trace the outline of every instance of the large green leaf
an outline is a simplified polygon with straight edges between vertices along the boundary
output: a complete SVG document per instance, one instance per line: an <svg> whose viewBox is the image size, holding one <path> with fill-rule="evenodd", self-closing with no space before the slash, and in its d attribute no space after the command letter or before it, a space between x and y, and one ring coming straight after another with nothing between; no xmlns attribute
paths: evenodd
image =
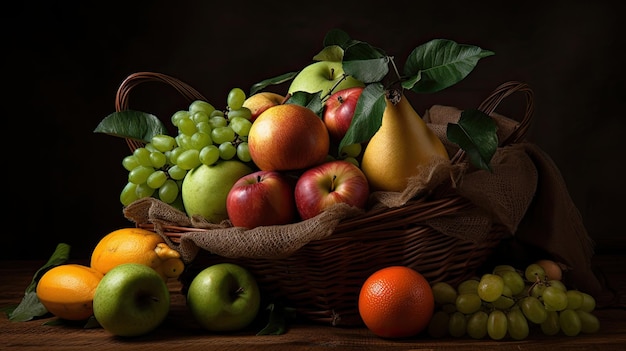
<svg viewBox="0 0 626 351"><path fill-rule="evenodd" d="M351 40L350 36L344 31L335 27L334 29L329 30L325 36L323 43L323 46L326 47L335 45L340 47L345 48L346 46Z"/></svg>
<svg viewBox="0 0 626 351"><path fill-rule="evenodd" d="M293 93L285 103L286 104L295 104L303 106L308 108L316 114L321 117L324 106L321 99L321 92L311 93L306 92L302 91L298 91Z"/></svg>
<svg viewBox="0 0 626 351"><path fill-rule="evenodd" d="M103 133L119 137L137 140L147 143L151 141L152 137L159 134L169 134L166 126L154 115L142 112L130 110L114 112L103 119L93 132L98 133Z"/></svg>
<svg viewBox="0 0 626 351"><path fill-rule="evenodd" d="M415 48L408 57L404 67L404 75L405 80L404 87L418 93L430 93L440 91L457 83L466 77L475 67L478 61L482 58L494 55L492 51L484 50L479 47L470 45L458 44L454 41L443 39L435 39ZM420 75L420 79L411 79L414 77ZM415 82L411 85L407 84L409 82Z"/></svg>
<svg viewBox="0 0 626 351"><path fill-rule="evenodd" d="M351 124L344 137L341 141L337 151L340 151L344 146L368 141L378 130L382 123L382 118L386 105L384 87L379 83L373 83L366 86L359 97Z"/></svg>
<svg viewBox="0 0 626 351"><path fill-rule="evenodd" d="M336 45L332 45L323 48L320 52L313 57L313 61L322 61L341 62L344 54L344 50L340 46Z"/></svg>
<svg viewBox="0 0 626 351"><path fill-rule="evenodd" d="M362 60L344 61L342 65L345 73L366 84L370 83L379 82L388 74L389 70L388 64L390 59L387 56L382 58L370 59Z"/></svg>
<svg viewBox="0 0 626 351"><path fill-rule="evenodd" d="M49 269L66 263L69 258L70 246L64 243L59 243L54 252L47 262L35 273L31 282L25 290L25 294L19 305L16 308L9 312L9 319L12 321L27 321L44 315L48 313L47 309L43 306L37 297L36 290L37 285L40 279Z"/></svg>
<svg viewBox="0 0 626 351"><path fill-rule="evenodd" d="M447 138L458 145L465 151L469 158L471 164L478 168L491 171L490 162L498 147L497 126L493 119L483 112L478 110L464 110L457 124L449 123L447 127Z"/></svg>

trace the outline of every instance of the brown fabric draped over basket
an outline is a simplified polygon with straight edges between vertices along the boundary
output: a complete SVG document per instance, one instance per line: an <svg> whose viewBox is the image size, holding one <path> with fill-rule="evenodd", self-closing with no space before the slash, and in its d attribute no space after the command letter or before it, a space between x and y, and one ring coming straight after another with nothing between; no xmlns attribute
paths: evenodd
<svg viewBox="0 0 626 351"><path fill-rule="evenodd" d="M221 262L233 262L250 270L255 276L266 298L295 308L298 314L308 320L339 326L361 325L357 304L360 287L367 277L378 269L392 265L404 265L414 268L432 282L445 281L455 284L476 274L502 241L513 238L547 253L567 266L566 279L570 285L592 294L598 293L599 283L590 269L592 246L579 214L571 200L558 169L545 153L524 139L533 111L532 90L524 83L508 82L497 88L478 108L494 117L498 127L498 137L502 142L492 161L492 172L473 169L464 159L464 153L445 139L446 123L458 121L461 111L454 107L434 106L426 112L424 118L445 143L450 155L455 155L450 163L435 163L426 168L423 177L412 179L403 193L372 193L367 211L360 211L345 205L338 205L311 219L288 225L261 227L250 229L232 227L229 221L210 223L196 216L190 218L184 213L153 198L140 199L125 208L124 215L138 226L150 229L162 235L171 247L179 251L187 265L181 279L185 288L202 268ZM161 81L171 85L191 100L203 97L179 80L158 73L142 72L130 76L121 86L116 107L119 111L128 108L128 91L140 82ZM493 112L503 99L515 92L525 93L527 105L523 118L517 122Z"/></svg>

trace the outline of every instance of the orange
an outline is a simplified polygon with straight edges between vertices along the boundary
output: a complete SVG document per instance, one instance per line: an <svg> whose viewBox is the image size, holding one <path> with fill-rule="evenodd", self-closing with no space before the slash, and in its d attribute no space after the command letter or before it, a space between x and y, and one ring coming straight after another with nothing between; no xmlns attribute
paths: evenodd
<svg viewBox="0 0 626 351"><path fill-rule="evenodd" d="M104 274L116 266L123 263L139 263L149 266L157 271L165 279L178 277L184 269L184 265L178 252L168 247L163 238L155 232L139 228L132 227L119 229L112 232L101 238L92 252L91 257L91 267Z"/></svg>
<svg viewBox="0 0 626 351"><path fill-rule="evenodd" d="M358 309L361 317L368 329L378 336L385 338L403 338L417 335L427 327L434 312L434 296L430 285L423 275L415 270L405 266L391 266L381 269L370 275L363 284L358 299Z"/></svg>
<svg viewBox="0 0 626 351"><path fill-rule="evenodd" d="M36 292L38 299L50 313L60 318L70 320L84 320L93 315L93 298L96 288L103 276L103 274L87 266L76 264L64 264L52 268L42 275L37 285Z"/></svg>

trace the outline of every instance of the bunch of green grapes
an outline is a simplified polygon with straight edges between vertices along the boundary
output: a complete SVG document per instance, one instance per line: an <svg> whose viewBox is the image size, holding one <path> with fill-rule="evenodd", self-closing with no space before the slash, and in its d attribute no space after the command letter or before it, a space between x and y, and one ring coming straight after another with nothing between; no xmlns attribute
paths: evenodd
<svg viewBox="0 0 626 351"><path fill-rule="evenodd" d="M592 313L597 303L592 296L578 290L568 290L560 280L551 280L540 265L534 263L527 266L524 271L520 271L509 265L497 265L491 273L485 274L478 278L463 281L456 288L445 282L433 283L432 288L437 307L428 327L429 336L438 338L447 336L458 337L468 336L474 339L489 338L497 341L509 337L515 340L522 340L527 338L532 328L536 328L546 335L555 335L561 332L569 337L584 333L596 333L600 327L599 319Z"/></svg>
<svg viewBox="0 0 626 351"><path fill-rule="evenodd" d="M168 135L155 135L150 142L142 147L135 149L133 153L123 159L122 165L128 172L128 182L121 192L120 201L125 206L140 198L155 197L168 204L182 204L180 193L182 182L188 171L203 164L209 166L221 160L237 159L243 162L251 162L247 139L251 126L251 111L242 105L246 98L245 92L239 88L232 88L226 99L226 108L222 110L217 109L210 103L200 100L193 101L186 110L180 110L172 115L171 122L177 129L177 135L173 137Z"/></svg>

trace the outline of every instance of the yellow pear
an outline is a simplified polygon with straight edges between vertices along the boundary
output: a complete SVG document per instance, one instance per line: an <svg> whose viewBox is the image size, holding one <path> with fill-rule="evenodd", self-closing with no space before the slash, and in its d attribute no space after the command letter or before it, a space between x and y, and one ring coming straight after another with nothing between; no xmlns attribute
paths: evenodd
<svg viewBox="0 0 626 351"><path fill-rule="evenodd" d="M361 168L367 178L372 189L380 191L393 191L400 192L405 189L409 178L418 175L419 166L431 163L434 157L441 157L449 160L449 156L442 142L426 124L412 106L404 94L399 94L399 101L394 104L387 94L386 99L386 107L384 111L380 128L372 137L366 147L362 157Z"/></svg>

